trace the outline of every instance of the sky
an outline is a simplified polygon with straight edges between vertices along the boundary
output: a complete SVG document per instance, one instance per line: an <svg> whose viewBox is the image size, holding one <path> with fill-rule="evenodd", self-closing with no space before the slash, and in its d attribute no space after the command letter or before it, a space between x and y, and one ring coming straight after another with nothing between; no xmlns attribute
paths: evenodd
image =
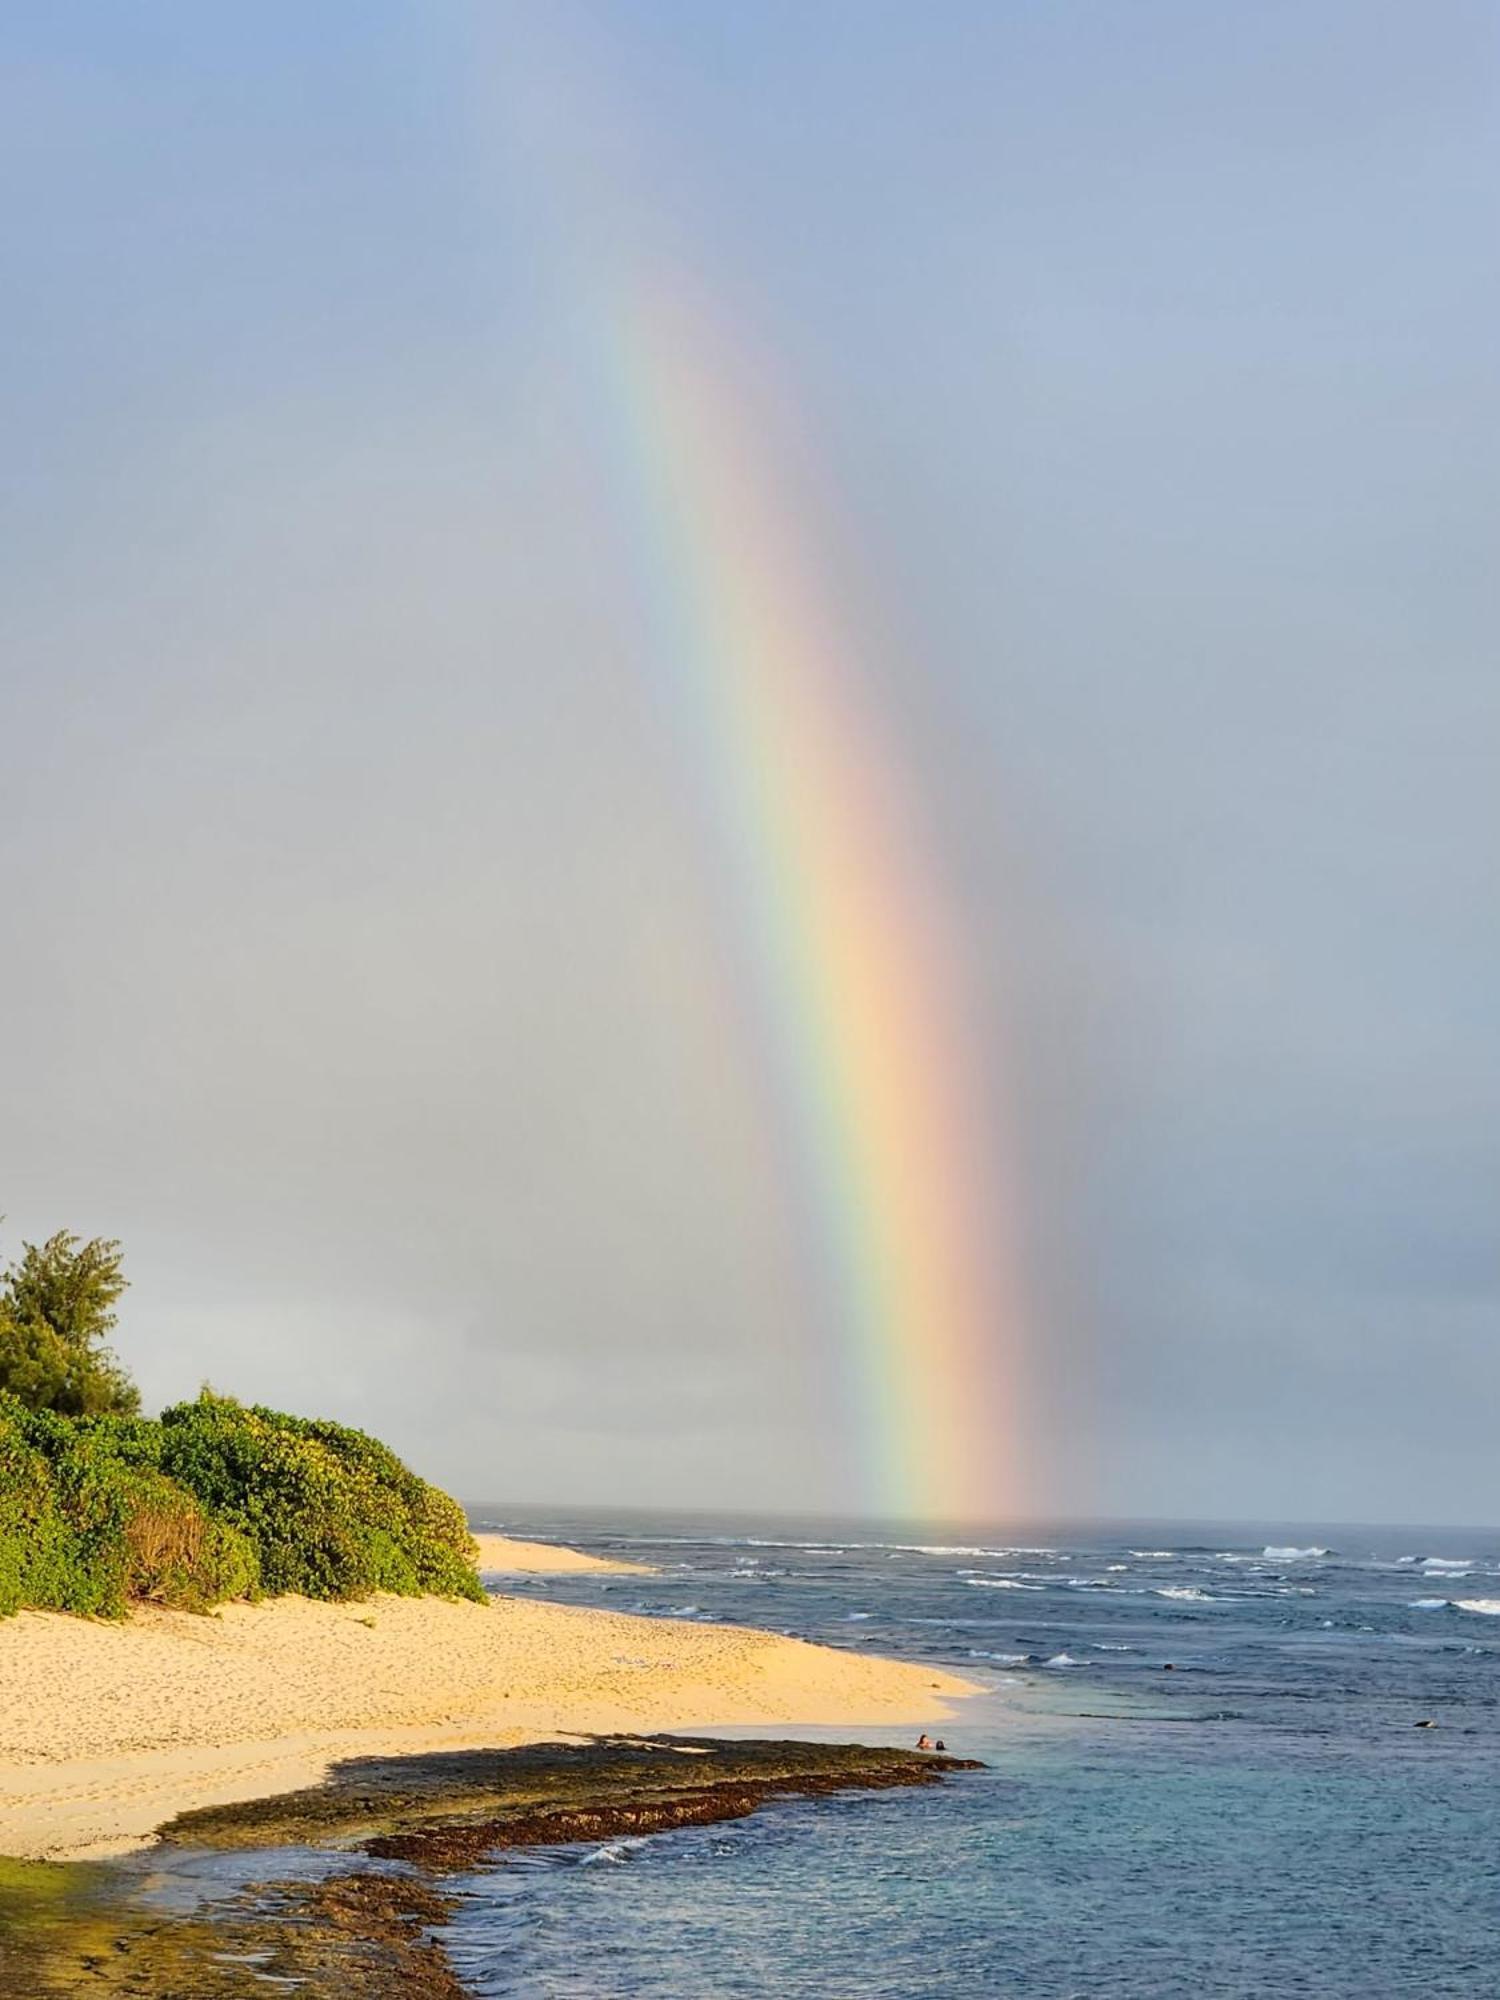
<svg viewBox="0 0 1500 2000"><path fill-rule="evenodd" d="M21 0L0 49L6 290L0 483L0 1250L64 1227L123 1239L131 1281L117 1341L152 1407L215 1386L369 1427L469 1501L856 1510L880 1504L804 1244L815 1233L744 973L744 928L660 661L599 355L626 274L704 299L742 420L771 440L781 529L836 611L859 712L894 750L961 953L980 1187L1019 1276L1015 1427L1031 1515L1500 1522L1494 1431L1500 1396L1500 679L1495 642L1500 73L1491 5L1283 0L1261 5L783 4L107 6Z"/></svg>

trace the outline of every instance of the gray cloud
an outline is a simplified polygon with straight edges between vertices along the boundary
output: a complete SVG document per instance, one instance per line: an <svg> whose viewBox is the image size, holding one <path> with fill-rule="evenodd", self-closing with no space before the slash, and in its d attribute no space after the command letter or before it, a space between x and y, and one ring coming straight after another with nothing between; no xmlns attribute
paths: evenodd
<svg viewBox="0 0 1500 2000"><path fill-rule="evenodd" d="M546 248L543 191L495 134L543 16L388 10L361 21L88 23L28 18L0 82L18 303L6 326L0 841L7 951L0 1007L0 1195L9 1243L62 1224L124 1236L134 1281L121 1342L152 1399L215 1382L367 1422L472 1497L839 1506L860 1496L828 1341L797 1269L794 1214L720 880L679 745L652 692L638 586ZM1168 4L1052 15L632 9L574 22L654 218L800 402L802 447L870 690L909 751L967 932L1036 1305L1037 1510L1496 1519L1489 1420L1497 1384L1499 710L1491 542L1496 454L1494 128L1482 81L1486 10L1273 9L1236 24Z"/></svg>

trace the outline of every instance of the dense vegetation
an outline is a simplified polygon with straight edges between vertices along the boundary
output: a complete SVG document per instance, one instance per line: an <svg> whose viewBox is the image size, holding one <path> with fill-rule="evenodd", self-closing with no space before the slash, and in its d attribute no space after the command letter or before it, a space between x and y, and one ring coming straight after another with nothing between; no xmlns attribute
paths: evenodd
<svg viewBox="0 0 1500 2000"><path fill-rule="evenodd" d="M342 1600L377 1590L483 1598L474 1568L474 1546L458 1503L416 1476L376 1440L339 1424L301 1419L205 1392L151 1420L140 1417L134 1386L102 1343L121 1290L118 1246L60 1236L38 1249L31 1245L0 1284L0 1616L24 1607L113 1616L142 1599L200 1611L230 1598L292 1592Z"/></svg>

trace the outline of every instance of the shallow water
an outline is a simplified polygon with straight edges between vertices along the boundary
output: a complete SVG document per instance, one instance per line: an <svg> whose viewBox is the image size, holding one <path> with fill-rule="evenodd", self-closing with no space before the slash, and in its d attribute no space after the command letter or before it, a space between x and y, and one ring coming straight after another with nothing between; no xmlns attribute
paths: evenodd
<svg viewBox="0 0 1500 2000"><path fill-rule="evenodd" d="M660 1575L515 1579L523 1593L662 1616L727 1619L948 1665L985 1684L987 1694L935 1728L952 1750L993 1764L936 1791L785 1807L743 1823L591 1849L531 1853L476 1876L448 1942L457 1968L479 1994L664 2000L709 1995L1055 1996L1500 1994L1491 1931L1500 1912L1500 1615L1500 1541L1496 1535L1423 1530L1139 1528L951 1536L809 1526L495 1514L485 1524L660 1563Z"/></svg>

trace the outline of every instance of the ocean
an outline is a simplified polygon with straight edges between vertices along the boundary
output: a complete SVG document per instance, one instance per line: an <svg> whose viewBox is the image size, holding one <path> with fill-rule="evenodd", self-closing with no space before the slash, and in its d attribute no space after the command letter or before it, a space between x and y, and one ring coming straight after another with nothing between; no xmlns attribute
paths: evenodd
<svg viewBox="0 0 1500 2000"><path fill-rule="evenodd" d="M660 1565L658 1574L515 1578L516 1592L665 1618L726 1620L955 1668L986 1691L928 1730L989 1767L930 1790L790 1804L729 1825L576 1848L520 1852L473 1876L446 1940L455 1968L476 1994L558 2000L698 2000L710 1996L1085 2000L1085 1996L1479 1996L1500 1992L1500 1536L1493 1531L1146 1524L936 1533L804 1523L490 1511L478 1524ZM773 1733L911 1743L915 1729Z"/></svg>

